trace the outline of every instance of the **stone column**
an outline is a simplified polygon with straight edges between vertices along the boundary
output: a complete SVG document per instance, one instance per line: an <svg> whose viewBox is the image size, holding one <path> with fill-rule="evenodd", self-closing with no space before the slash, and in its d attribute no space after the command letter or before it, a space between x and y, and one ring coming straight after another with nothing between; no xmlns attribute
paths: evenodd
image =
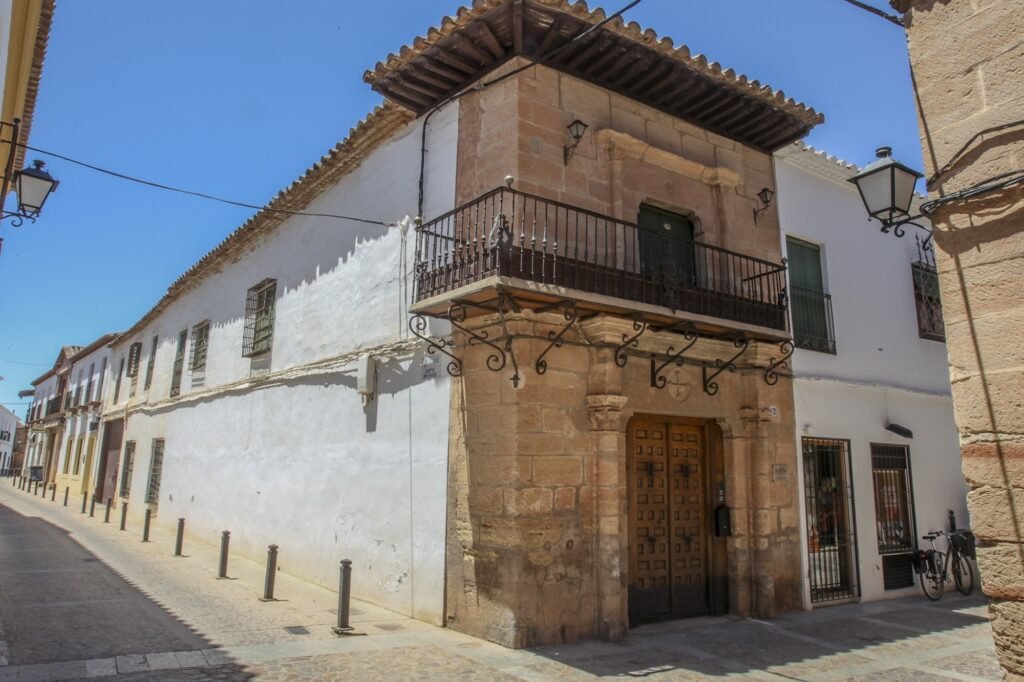
<svg viewBox="0 0 1024 682"><path fill-rule="evenodd" d="M978 560L984 592L992 599L990 611L997 652L1009 679L1024 679L1024 396L1024 344L1019 343L1024 314L1024 198L1019 185L944 204L932 215L956 419L961 441L964 471L970 490L968 501L972 526L980 542ZM1019 86L1024 60L1019 37L1024 34L1024 17L1019 2L892 0L893 7L904 13L930 198L937 199L1021 170L1024 160L1024 90Z"/></svg>
<svg viewBox="0 0 1024 682"><path fill-rule="evenodd" d="M771 545L774 529L775 511L772 507L770 490L771 478L771 458L768 446L768 425L770 418L766 408L748 407L740 409L740 417L743 424L747 442L748 470L750 485L750 498L751 520L750 534L752 565L753 615L763 618L772 618L777 614L774 580L775 564Z"/></svg>

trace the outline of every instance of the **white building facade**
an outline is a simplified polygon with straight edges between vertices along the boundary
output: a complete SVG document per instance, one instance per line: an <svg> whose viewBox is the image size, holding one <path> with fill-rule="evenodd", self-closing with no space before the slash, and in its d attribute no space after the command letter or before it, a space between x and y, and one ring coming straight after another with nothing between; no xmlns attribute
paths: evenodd
<svg viewBox="0 0 1024 682"><path fill-rule="evenodd" d="M16 415L11 411L0 405L0 476L6 476L12 467L14 445L18 428L20 421Z"/></svg>
<svg viewBox="0 0 1024 682"><path fill-rule="evenodd" d="M399 220L418 211L420 123L390 103L374 112L340 146L282 194L291 208L300 200L308 213L341 214L385 222L389 225L262 212L237 231L172 286L167 296L113 346L104 416L104 432L124 431L104 438L104 449L121 447L117 492L135 518L152 508L158 525L170 526L187 516L190 534L215 543L224 529L231 530L231 551L262 561L270 544L278 544L281 569L336 589L339 559L357 559L354 593L361 598L438 625L443 623L445 525L450 381L406 329L414 232ZM428 158L423 210L433 216L454 206L456 106L430 121L433 151Z"/></svg>
<svg viewBox="0 0 1024 682"><path fill-rule="evenodd" d="M902 596L918 588L909 557L925 532L948 528L948 511L952 511L960 527L967 527L966 488L962 475L937 287L926 231L907 226L904 238L881 233L877 223L868 223L856 187L847 181L858 169L798 143L776 153L780 220L789 269L790 312L796 349L792 359L796 425L802 465L800 471L805 607L855 600L872 600Z"/></svg>

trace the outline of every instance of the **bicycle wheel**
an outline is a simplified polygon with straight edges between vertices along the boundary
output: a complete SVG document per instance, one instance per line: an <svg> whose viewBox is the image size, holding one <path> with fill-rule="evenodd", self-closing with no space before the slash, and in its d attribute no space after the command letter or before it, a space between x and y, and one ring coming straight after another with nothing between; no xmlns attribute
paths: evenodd
<svg viewBox="0 0 1024 682"><path fill-rule="evenodd" d="M931 570L926 571L926 572L919 574L920 582L924 594L932 601L938 601L943 596L944 590L944 581L941 575Z"/></svg>
<svg viewBox="0 0 1024 682"><path fill-rule="evenodd" d="M953 559L952 571L957 590L964 595L969 595L973 592L974 586L974 580L972 567L969 561L963 555L957 554Z"/></svg>

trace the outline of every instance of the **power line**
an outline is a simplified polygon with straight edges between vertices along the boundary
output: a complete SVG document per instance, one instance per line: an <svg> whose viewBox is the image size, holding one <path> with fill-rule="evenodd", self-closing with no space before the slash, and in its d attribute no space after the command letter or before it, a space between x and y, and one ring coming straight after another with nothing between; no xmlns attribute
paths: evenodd
<svg viewBox="0 0 1024 682"><path fill-rule="evenodd" d="M2 358L0 358L0 362L3 362L13 364L31 366L49 366L53 363L39 363L18 361Z"/></svg>
<svg viewBox="0 0 1024 682"><path fill-rule="evenodd" d="M844 0L854 6L876 15L903 28L904 24L903 20L899 17L888 13L882 10L867 4L858 0Z"/></svg>
<svg viewBox="0 0 1024 682"><path fill-rule="evenodd" d="M336 214L316 213L277 208L266 205L262 206L216 196L201 192L176 187L140 178L104 168L60 154L35 147L19 143L18 146L37 153L56 158L107 175L120 179L155 188L201 198L230 205L262 211L298 216L317 217L345 220L388 227L393 227L397 223Z"/></svg>

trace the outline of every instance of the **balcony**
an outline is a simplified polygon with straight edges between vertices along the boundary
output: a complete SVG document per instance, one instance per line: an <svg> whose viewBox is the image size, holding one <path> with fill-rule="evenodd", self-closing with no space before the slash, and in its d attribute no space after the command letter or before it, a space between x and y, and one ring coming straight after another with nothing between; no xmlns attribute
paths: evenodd
<svg viewBox="0 0 1024 682"><path fill-rule="evenodd" d="M653 321L671 323L683 317L720 332L739 327L772 338L786 337L787 303L785 266L698 242L685 240L614 218L507 188L498 188L420 227L417 242L415 312L442 315L449 301L485 304L497 286L514 294L517 303L542 307L568 298L590 311L642 316Z"/></svg>
<svg viewBox="0 0 1024 682"><path fill-rule="evenodd" d="M793 336L794 344L797 348L836 355L836 346L831 295L820 291L796 287L792 287L790 293L793 321Z"/></svg>
<svg viewBox="0 0 1024 682"><path fill-rule="evenodd" d="M50 399L46 402L46 408L44 416L49 416L53 414L57 413L61 411L61 399L58 397Z"/></svg>

